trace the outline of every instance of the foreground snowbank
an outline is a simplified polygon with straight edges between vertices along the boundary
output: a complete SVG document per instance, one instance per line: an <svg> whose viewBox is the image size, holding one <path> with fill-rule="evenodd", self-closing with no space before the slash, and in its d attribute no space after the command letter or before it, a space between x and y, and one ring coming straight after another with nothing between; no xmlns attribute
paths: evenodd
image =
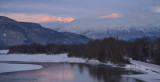
<svg viewBox="0 0 160 82"><path fill-rule="evenodd" d="M125 77L132 77L148 82L160 82L160 66L158 65L156 65L148 63L138 61L130 59L130 63L133 65L126 65L126 67L124 68L131 70L140 71L145 73L146 74L133 75L129 75Z"/></svg>
<svg viewBox="0 0 160 82"><path fill-rule="evenodd" d="M52 55L40 54L33 55L21 54L8 54L10 55L6 54L8 55L0 55L0 61L16 61L31 62L71 62L82 63L86 62L86 60L82 58L77 58L73 57L69 58L67 55L67 54Z"/></svg>
<svg viewBox="0 0 160 82"><path fill-rule="evenodd" d="M7 54L8 50L0 50L0 61L13 61L28 62L68 62L72 63L70 62L77 63L92 63L96 64L100 62L97 60L89 60L81 58L69 57L68 58L67 53L55 55L38 54L31 55L27 54ZM21 71L26 70L30 70L39 69L43 67L40 65L24 64L12 64L4 63L0 63L0 73L8 72Z"/></svg>
<svg viewBox="0 0 160 82"><path fill-rule="evenodd" d="M2 52L1 51L0 49L0 53L3 53L4 54L0 54L0 61L16 61L31 62L67 62L80 63L84 63L88 62L89 63L99 63L99 61L95 60L89 60L81 58L71 57L69 57L68 58L67 53L55 55L38 54L31 55L27 54L5 54L8 52L3 50Z"/></svg>
<svg viewBox="0 0 160 82"><path fill-rule="evenodd" d="M11 72L19 71L30 70L31 70L39 69L44 68L40 65L26 64L14 64L4 63L0 63L0 73Z"/></svg>

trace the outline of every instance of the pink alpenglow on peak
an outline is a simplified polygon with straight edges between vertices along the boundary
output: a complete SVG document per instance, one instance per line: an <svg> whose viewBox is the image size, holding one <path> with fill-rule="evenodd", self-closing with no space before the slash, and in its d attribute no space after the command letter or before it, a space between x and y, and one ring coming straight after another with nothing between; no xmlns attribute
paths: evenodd
<svg viewBox="0 0 160 82"><path fill-rule="evenodd" d="M51 16L46 16L44 17L43 17L37 21L37 23L50 22L61 22L68 23L73 21L74 19L75 21L75 18L68 16L69 17L65 17Z"/></svg>
<svg viewBox="0 0 160 82"><path fill-rule="evenodd" d="M0 13L0 16L6 16L13 19L17 21L24 22L32 22L37 23L52 22L59 22L68 23L73 21L74 20L76 19L70 16L64 17L55 16L51 16L47 14L27 14L19 13L5 14Z"/></svg>

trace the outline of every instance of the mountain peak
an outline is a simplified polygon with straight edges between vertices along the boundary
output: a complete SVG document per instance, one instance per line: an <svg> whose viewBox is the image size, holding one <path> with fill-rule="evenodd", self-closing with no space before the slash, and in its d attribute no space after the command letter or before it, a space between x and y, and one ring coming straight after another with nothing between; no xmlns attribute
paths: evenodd
<svg viewBox="0 0 160 82"><path fill-rule="evenodd" d="M75 18L68 16L69 17L65 17L51 16L46 16L44 17L43 17L37 21L37 23L50 22L60 22L67 23L72 22Z"/></svg>
<svg viewBox="0 0 160 82"><path fill-rule="evenodd" d="M10 46L24 44L38 43L41 44L53 43L58 44L72 44L87 43L90 39L84 36L78 35L79 34L67 33L59 32L49 29L42 27L40 24L28 22L18 22L7 17L4 17L0 16L0 45L1 43L0 48L6 46L4 47Z"/></svg>

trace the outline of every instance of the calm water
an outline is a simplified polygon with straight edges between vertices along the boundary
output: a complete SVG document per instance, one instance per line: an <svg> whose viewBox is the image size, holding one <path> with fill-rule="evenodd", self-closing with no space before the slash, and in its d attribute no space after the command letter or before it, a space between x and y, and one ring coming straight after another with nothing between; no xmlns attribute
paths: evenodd
<svg viewBox="0 0 160 82"><path fill-rule="evenodd" d="M96 65L80 64L62 63L54 63L46 64L48 63L46 63L40 64L44 66L44 68L38 70L26 71L17 72L5 73L1 73L0 76L0 82L142 82L133 78L122 77L121 75L124 75L137 74L137 73L133 71L129 71L122 69L109 66L100 65Z"/></svg>

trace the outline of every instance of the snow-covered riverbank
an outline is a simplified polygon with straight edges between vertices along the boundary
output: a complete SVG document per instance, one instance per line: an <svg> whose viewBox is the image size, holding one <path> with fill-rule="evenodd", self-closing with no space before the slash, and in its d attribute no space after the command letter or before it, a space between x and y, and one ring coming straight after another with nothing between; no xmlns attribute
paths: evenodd
<svg viewBox="0 0 160 82"><path fill-rule="evenodd" d="M85 62L92 63L99 63L99 61L95 60L89 60L81 58L70 57L70 59L67 55L67 53L55 55L38 54L35 55L34 53L34 55L24 54L7 54L8 50L0 50L0 62L10 62L14 61L23 62L33 62L31 63L38 62L62 62L77 63L87 63ZM41 65L27 64L14 64L4 63L0 63L0 73L11 72L17 71L30 70L39 69L43 67Z"/></svg>
<svg viewBox="0 0 160 82"><path fill-rule="evenodd" d="M3 50L2 53L0 49L0 54L1 52L0 57L0 61L16 61L31 62L66 62L73 63L71 62L76 63L95 63L93 64L98 63L100 62L97 60L90 60L82 58L70 57L67 56L67 53L60 54L56 55L52 55L40 54L33 54L35 55L27 54L8 54L6 53L8 52Z"/></svg>
<svg viewBox="0 0 160 82"><path fill-rule="evenodd" d="M2 52L0 51L1 55L0 53L0 61L15 61L32 62L62 62L83 63L101 63L97 60L90 60L81 58L69 57L68 57L66 53L62 54L54 55L38 54L34 55L20 54L7 54L6 55L7 51L2 51ZM151 82L160 82L160 66L158 65L151 64L138 61L137 61L130 59L130 63L131 61L132 65L127 65L123 68L129 69L127 70L132 70L139 71L144 73L146 74L132 75L127 75L129 76L123 75L125 77L133 77L144 81ZM108 65L107 63L106 65ZM111 63L110 65L112 65Z"/></svg>
<svg viewBox="0 0 160 82"><path fill-rule="evenodd" d="M132 77L148 82L160 82L160 65L157 65L143 62L130 59L130 63L133 65L126 65L126 67L124 68L131 70L139 71L144 73L146 74L133 75L125 76L128 77Z"/></svg>
<svg viewBox="0 0 160 82"><path fill-rule="evenodd" d="M86 62L86 59L80 58L75 58L73 57L69 58L68 59L67 54L52 55L39 54L35 55L20 54L8 54L10 55L6 54L8 55L0 55L0 61L16 61L31 62L71 62L78 63L82 63Z"/></svg>

